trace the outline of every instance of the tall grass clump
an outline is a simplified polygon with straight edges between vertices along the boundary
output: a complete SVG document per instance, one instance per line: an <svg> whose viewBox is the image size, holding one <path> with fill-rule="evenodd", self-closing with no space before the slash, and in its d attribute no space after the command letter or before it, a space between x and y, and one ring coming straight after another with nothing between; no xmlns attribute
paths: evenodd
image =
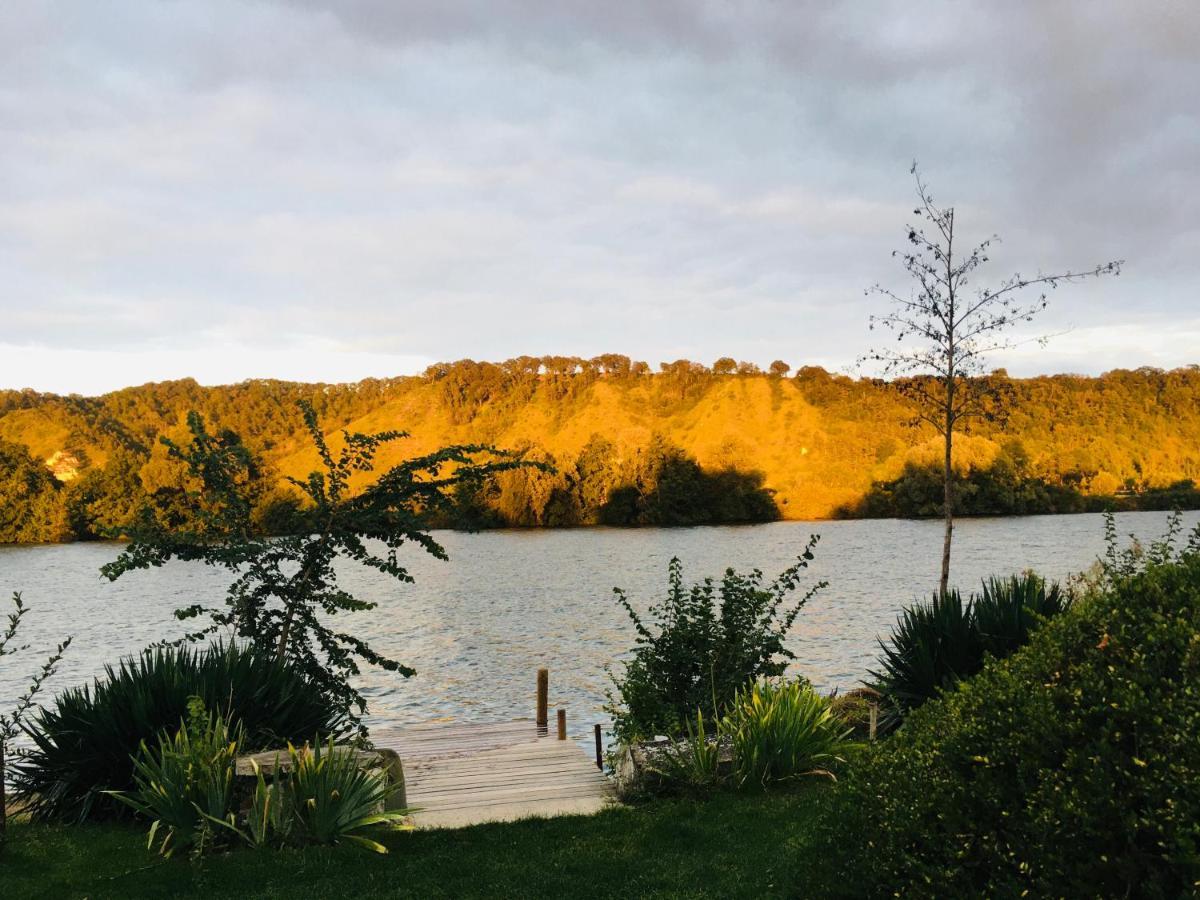
<svg viewBox="0 0 1200 900"><path fill-rule="evenodd" d="M809 776L833 777L833 767L845 761L844 755L850 744L851 730L832 713L829 699L820 695L803 681L784 682L762 681L751 685L739 692L722 726L722 733L728 736L732 751L734 780L741 787L763 787L769 783Z"/></svg>
<svg viewBox="0 0 1200 900"><path fill-rule="evenodd" d="M129 791L135 787L135 758L143 741L153 744L162 731L174 732L187 714L189 699L196 696L206 708L222 715L231 727L242 727L247 751L283 747L288 741L303 743L318 734L338 737L347 733L349 723L343 708L290 665L237 644L203 647L156 648L123 660L89 685L64 691L28 721L24 730L33 743L13 771L19 797L36 821L77 821L121 815L124 808L108 791Z"/></svg>
<svg viewBox="0 0 1200 900"><path fill-rule="evenodd" d="M214 823L230 821L233 807L235 763L243 735L241 726L231 729L223 717L206 711L199 698L191 698L186 724L182 721L177 731L160 733L153 748L144 740L134 761L134 788L128 792L113 792L112 796L151 822L147 846L158 844L158 852L167 858L180 849L199 856L226 836L223 830L214 830Z"/></svg>

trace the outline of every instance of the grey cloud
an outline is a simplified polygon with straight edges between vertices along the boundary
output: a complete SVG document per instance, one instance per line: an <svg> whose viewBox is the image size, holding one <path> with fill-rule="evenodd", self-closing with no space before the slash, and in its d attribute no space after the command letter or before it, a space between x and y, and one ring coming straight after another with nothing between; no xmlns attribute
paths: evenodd
<svg viewBox="0 0 1200 900"><path fill-rule="evenodd" d="M1112 2L942 3L486 2L125 3L11 4L0 15L0 277L1 344L36 342L50 348L129 348L252 339L275 348L308 335L375 352L439 357L617 350L652 359L683 352L706 359L725 354L849 365L869 342L862 288L880 279L902 285L890 251L900 243L911 200L907 163L919 157L939 199L959 205L972 235L1003 234L995 274L1129 258L1126 276L1056 294L1046 329L1104 327L1103 351L1090 357L1068 341L1059 355L1013 356L1014 368L1136 366L1142 356L1188 362L1178 340L1148 349L1144 323L1122 350L1121 321L1196 323L1200 235L1199 9L1189 3L1147 8Z"/></svg>

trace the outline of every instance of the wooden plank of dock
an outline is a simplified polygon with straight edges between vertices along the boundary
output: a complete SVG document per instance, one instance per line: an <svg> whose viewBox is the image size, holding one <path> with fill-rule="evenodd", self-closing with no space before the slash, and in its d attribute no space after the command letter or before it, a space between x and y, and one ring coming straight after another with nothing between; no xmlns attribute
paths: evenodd
<svg viewBox="0 0 1200 900"><path fill-rule="evenodd" d="M610 784L591 758L574 742L539 732L533 719L500 723L434 723L372 732L376 746L393 749L400 755L405 771L409 807L418 808L412 819L418 827L456 827L528 817L595 813L613 801Z"/></svg>

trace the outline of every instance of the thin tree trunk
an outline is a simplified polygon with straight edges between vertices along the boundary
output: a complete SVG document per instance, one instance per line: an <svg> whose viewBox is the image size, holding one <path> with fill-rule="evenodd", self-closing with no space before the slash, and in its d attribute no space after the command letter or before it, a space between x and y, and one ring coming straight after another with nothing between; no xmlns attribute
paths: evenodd
<svg viewBox="0 0 1200 900"><path fill-rule="evenodd" d="M953 431L955 423L955 368L957 363L955 333L956 329L955 284L953 261L954 212L952 208L948 211L948 223L946 231L946 251L945 255L946 273L945 283L948 303L946 322L945 418L944 425L944 495L943 499L944 535L939 591L940 596L945 597L948 593L953 525L953 504L954 496L952 459Z"/></svg>
<svg viewBox="0 0 1200 900"><path fill-rule="evenodd" d="M0 845L6 839L7 811L6 806L7 802L5 782L6 773L5 768L4 741L0 739Z"/></svg>
<svg viewBox="0 0 1200 900"><path fill-rule="evenodd" d="M940 595L944 596L948 593L953 527L953 508L954 494L952 462L952 440L953 434L950 428L950 417L947 416L947 429L945 437L944 478L944 537L939 588Z"/></svg>

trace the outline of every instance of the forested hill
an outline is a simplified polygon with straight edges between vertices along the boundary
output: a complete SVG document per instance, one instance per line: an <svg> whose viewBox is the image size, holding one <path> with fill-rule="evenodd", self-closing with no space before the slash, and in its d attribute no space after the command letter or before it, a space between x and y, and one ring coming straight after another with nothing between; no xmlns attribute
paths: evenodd
<svg viewBox="0 0 1200 900"><path fill-rule="evenodd" d="M924 515L937 513L931 470L939 455L935 433L909 426L910 414L890 384L835 375L811 366L792 374L779 362L768 373L726 359L711 368L686 361L662 365L659 371L612 354L588 361L563 357L523 358L498 364L463 362L433 366L423 375L337 386L258 381L208 388L187 380L134 387L93 398L14 391L0 391L0 541L56 540L91 536L126 518L149 493L177 483L179 475L157 440L163 435L186 441L185 414L195 408L216 429L232 429L260 458L272 486L284 475L305 476L317 463L303 433L296 400L313 400L327 432L405 429L413 436L386 449L383 464L454 442L487 443L550 461L557 472L511 472L478 496L460 498L463 520L482 525L562 525L595 523L680 523L867 515ZM1004 425L984 423L958 442L963 513L1003 513L1099 508L1105 503L1193 504L1200 473L1200 366L1174 370L1117 370L1096 378L1066 375L1010 380L1015 399Z"/></svg>

